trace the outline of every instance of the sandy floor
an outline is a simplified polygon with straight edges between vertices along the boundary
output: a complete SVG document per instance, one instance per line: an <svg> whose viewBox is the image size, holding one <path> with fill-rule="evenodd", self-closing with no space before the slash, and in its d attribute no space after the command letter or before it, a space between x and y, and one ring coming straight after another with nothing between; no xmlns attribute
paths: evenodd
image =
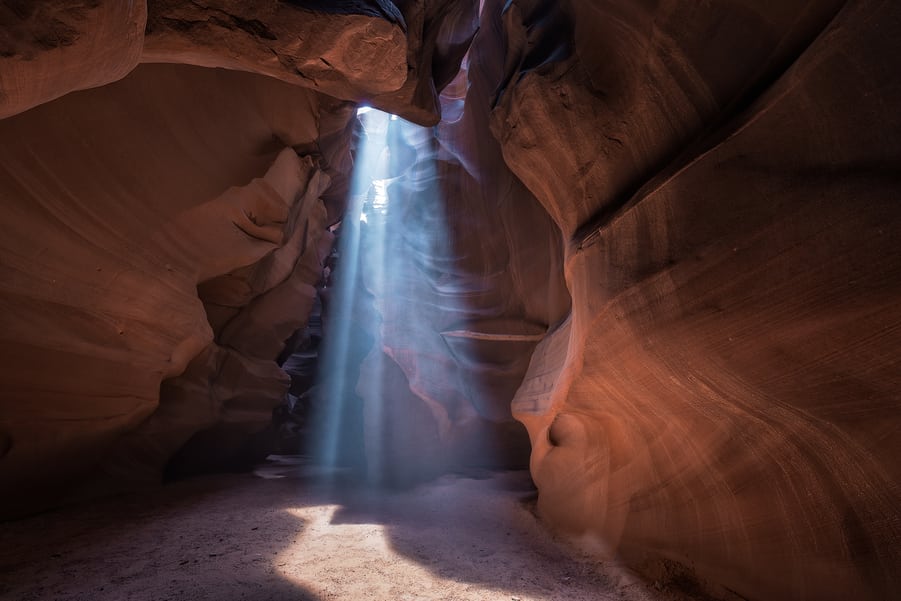
<svg viewBox="0 0 901 601"><path fill-rule="evenodd" d="M316 483L304 468L286 458L250 474L198 478L167 486L150 494L128 496L65 509L17 522L0 524L0 598L14 600L280 600L564 600L671 601L685 597L652 588L619 567L594 561L548 535L530 511L533 494L527 473L486 474L480 477L449 476L411 491L377 494Z"/></svg>

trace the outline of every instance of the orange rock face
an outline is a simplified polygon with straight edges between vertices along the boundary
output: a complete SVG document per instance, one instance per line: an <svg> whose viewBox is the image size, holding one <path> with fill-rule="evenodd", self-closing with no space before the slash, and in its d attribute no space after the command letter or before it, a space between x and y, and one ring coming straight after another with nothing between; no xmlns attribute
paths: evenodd
<svg viewBox="0 0 901 601"><path fill-rule="evenodd" d="M341 217L352 160L349 149L354 103L411 86L435 90L430 70L447 71L458 51L438 46L442 20L474 15L471 6L455 12L411 2L415 35L407 35L407 20L391 3L355 2L324 10L314 2L274 3L254 7L238 2L180 3L160 1L148 3L7 3L0 10L0 107L3 166L0 170L0 194L9 217L2 222L3 388L0 406L0 480L18 492L3 498L0 514L10 516L56 504L73 490L78 494L158 479L164 464L190 439L205 431L208 440L236 440L267 425L287 386L287 377L274 362L286 339L305 322L332 238L326 227ZM436 120L436 105L418 106L401 94L396 107ZM222 451L214 445L199 454Z"/></svg>
<svg viewBox="0 0 901 601"><path fill-rule="evenodd" d="M528 431L539 511L548 524L655 578L679 577L726 599L889 599L901 596L901 308L899 173L901 166L901 8L879 0L685 1L566 0L275 2L5 2L0 12L0 444L0 516L15 516L84 494L156 480L171 457L195 466L232 450L265 425L288 385L275 360L288 336L304 324L350 188L356 104L366 102L433 128L396 125L387 180L393 216L381 246L383 276L363 271L356 282L366 297L352 320L362 334L351 382L367 465L381 481L414 481L460 465L511 465L523 459L522 423Z"/></svg>
<svg viewBox="0 0 901 601"><path fill-rule="evenodd" d="M156 411L162 380L179 374L217 336L248 361L272 361L272 342L250 342L242 322L252 322L256 304L273 302L281 287L297 286L292 276L310 279L299 267L302 255L317 255L317 240L324 232L325 208L319 198L329 181L321 166L296 154L290 146L311 144L320 135L313 117L324 110L316 93L254 75L195 68L151 65L141 67L117 84L73 95L0 122L4 143L3 197L10 219L4 219L4 344L2 429L11 441L0 466L4 480L36 483L65 482L100 460L112 444L129 446L120 436L137 428ZM198 284L255 265L252 289L232 304L236 315L223 326L212 327L197 291ZM268 420L273 398L278 399L285 384L283 375L259 393L264 407L256 419ZM184 440L165 441L156 436L156 462L144 458L145 467L160 467ZM314 223L304 249L299 242L306 223ZM27 490L19 498L5 497L4 503L28 502ZM202 423L179 424L182 430L200 429ZM286 338L294 328L289 324L278 337ZM299 118L296 107L307 107Z"/></svg>
<svg viewBox="0 0 901 601"><path fill-rule="evenodd" d="M99 86L121 79L136 66L142 54L147 8L144 2L52 2L5 2L0 8L0 119L15 114L73 91Z"/></svg>
<svg viewBox="0 0 901 601"><path fill-rule="evenodd" d="M407 38L399 22L364 14L312 13L287 2L251 3L234 0L194 3L160 0L149 4L148 31L142 56L142 62L164 62L226 68L259 73L337 97L358 99L397 90L407 79Z"/></svg>
<svg viewBox="0 0 901 601"><path fill-rule="evenodd" d="M671 2L644 9L627 3L571 4L555 13L529 2L513 2L505 15L510 73L492 121L508 163L543 203L567 239L565 275L574 300L570 320L542 341L513 403L514 413L529 429L533 443L532 472L540 491L539 508L548 521L654 573L673 560L747 598L792 599L891 598L899 592L899 443L899 374L901 269L891 231L901 225L896 171L901 162L897 88L899 11L884 2L728 3L710 6ZM574 44L566 48L544 22L570 23Z"/></svg>

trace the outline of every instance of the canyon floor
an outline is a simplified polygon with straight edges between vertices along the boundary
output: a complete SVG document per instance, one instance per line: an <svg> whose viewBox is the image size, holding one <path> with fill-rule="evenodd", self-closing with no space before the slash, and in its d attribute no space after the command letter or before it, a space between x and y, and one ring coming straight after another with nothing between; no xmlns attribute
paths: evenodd
<svg viewBox="0 0 901 601"><path fill-rule="evenodd" d="M662 583L647 583L616 563L602 563L549 534L534 515L534 489L526 472L490 472L448 476L407 491L375 492L318 477L296 457L274 457L250 474L215 475L184 480L141 494L132 494L69 507L16 522L0 523L0 598L19 601L70 600L423 600L500 601L555 600L680 601L690 598Z"/></svg>

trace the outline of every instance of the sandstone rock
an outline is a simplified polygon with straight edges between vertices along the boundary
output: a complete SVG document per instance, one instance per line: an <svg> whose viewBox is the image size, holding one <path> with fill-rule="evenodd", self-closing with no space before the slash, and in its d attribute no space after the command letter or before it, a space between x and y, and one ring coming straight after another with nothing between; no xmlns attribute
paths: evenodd
<svg viewBox="0 0 901 601"><path fill-rule="evenodd" d="M901 591L901 468L898 438L901 267L893 234L901 225L898 198L901 8L880 0L687 1L411 0L257 2L152 0L145 42L145 6L139 2L5 2L0 19L0 224L0 487L0 517L40 510L72 496L158 478L165 462L175 474L223 468L259 450L253 441L288 385L274 360L288 335L302 325L333 236L325 229L345 215L354 160L350 151L355 103L364 101L434 128L392 122L392 151L380 167L391 199L384 230L363 235L370 262L357 276L346 371L325 374L346 383L345 462L368 468L372 480L406 485L464 465L522 466L531 437L531 465L545 522L652 577L695 580L717 596L756 599L889 599ZM330 287L322 301L334 317ZM325 345L337 323L324 323Z"/></svg>
<svg viewBox="0 0 901 601"><path fill-rule="evenodd" d="M303 161L303 172L296 182L285 182L287 188L279 196L290 200L290 209L283 224L283 243L256 263L236 269L201 282L198 287L198 293L208 311L219 309L241 309L263 294L282 284L299 269L298 259L305 256L307 268L302 273L306 281L315 282L321 270L319 252L319 240L324 235L328 235L325 225L326 212L320 199L330 180L313 162L311 158L305 157ZM219 336L229 320L214 325L214 330ZM289 156L297 158L293 152L286 150ZM238 313L231 312L232 318Z"/></svg>
<svg viewBox="0 0 901 601"><path fill-rule="evenodd" d="M167 62L250 71L316 90L338 98L358 99L399 89L407 79L407 42L402 23L396 17L389 19L380 11L365 10L367 3L345 3L338 5L339 9L326 12L308 9L305 2L261 2L249 3L238 0L207 0L203 2L184 2L180 0L150 0L148 14L148 33L142 57L142 62Z"/></svg>
<svg viewBox="0 0 901 601"><path fill-rule="evenodd" d="M411 21L390 2L278 2L253 5L225 0L187 3L157 0L144 4L6 5L1 74L5 117L74 90L99 86L126 76L138 61L225 67L228 71L159 64L142 66L115 84L67 96L0 123L5 163L0 180L10 220L4 222L4 342L4 395L0 417L3 481L21 483L19 500L1 511L14 514L42 494L47 505L58 491L102 462L104 475L126 480L152 480L169 456L200 429L205 442L180 455L185 462L205 461L204 453L224 449L263 424L284 387L284 377L264 373L292 331L303 325L331 236L324 227L342 216L352 162L348 146L354 101L398 93L384 102L417 120L437 119L434 96L456 69L474 30L474 3L420 2L402 4ZM259 388L251 411L226 401L230 382L240 390L243 376ZM216 431L221 434L232 441L219 446ZM408 21L415 23L408 44Z"/></svg>
<svg viewBox="0 0 901 601"><path fill-rule="evenodd" d="M627 3L563 4L559 17L574 29L574 46L559 54L547 47L556 35L534 24L547 16L532 3L514 2L507 14L510 76L495 111L493 126L509 163L550 212L568 240L565 275L574 300L571 319L542 341L514 402L514 413L530 430L540 511L548 521L651 574L679 561L699 580L718 584L745 598L788 599L890 598L899 590L899 448L888 432L899 419L897 387L900 312L894 307L901 280L888 231L899 226L898 182L890 165L901 164L897 113L897 41L901 12L887 3L858 1L839 8L831 2L748 6L671 3L640 9Z"/></svg>
<svg viewBox="0 0 901 601"><path fill-rule="evenodd" d="M4 515L57 502L59 491L94 467L125 433L132 432L138 445L144 436L134 430L156 411L161 381L179 374L214 338L196 289L199 281L261 260L284 242L287 217L312 163L300 160L287 146L308 146L317 139L317 96L314 92L254 75L181 66L145 65L115 84L74 94L0 122L0 138L16 142L2 145L0 180L7 219L3 219L2 345L0 428L11 441L0 465L0 481L17 486L17 497L4 497ZM176 430L153 444L174 452L195 410L187 406ZM270 408L279 402L285 381L274 387L261 389L259 400ZM256 427L266 410L258 408L249 422ZM158 470L167 459L163 452L156 457Z"/></svg>
<svg viewBox="0 0 901 601"><path fill-rule="evenodd" d="M244 467L240 462L247 461L246 454L252 455L250 461L261 461L268 453L264 444L261 457L253 455L254 435L266 430L272 421L272 411L289 387L289 376L271 360L251 358L231 349L219 348L217 370L205 373L201 370L173 382L161 394L161 404L170 403L173 399L184 398L185 403L195 407L210 403L215 412L215 419L204 425L197 423L192 429L191 438L182 444L170 447L165 455L153 459L170 459L167 471L176 476ZM208 391L196 387L198 380L209 383ZM160 433L169 432L171 428L166 424ZM144 459L143 465L154 464Z"/></svg>
<svg viewBox="0 0 901 601"><path fill-rule="evenodd" d="M471 0L406 0L398 3L404 15L407 29L409 74L402 88L377 95L369 99L372 105L422 125L437 125L441 116L439 93L455 76L478 28L478 2Z"/></svg>
<svg viewBox="0 0 901 601"><path fill-rule="evenodd" d="M0 119L13 115L73 91L104 85L122 78L137 65L142 52L147 11L145 2L89 1L74 2L54 1L11 1L0 4Z"/></svg>
<svg viewBox="0 0 901 601"><path fill-rule="evenodd" d="M154 0L149 3L148 33L141 61L183 63L248 71L266 75L338 98L362 101L420 124L433 125L440 119L438 93L453 77L477 29L478 1L411 0L394 4L388 0L333 3L314 1L253 3L225 0L186 3L180 0Z"/></svg>
<svg viewBox="0 0 901 601"><path fill-rule="evenodd" d="M538 197L567 237L616 210L648 181L709 130L735 114L784 71L831 20L843 3L832 0L813 2L803 0L758 6L737 0L716 6L697 7L694 3L671 1L655 6L613 1L590 4L541 0L513 0L504 9L504 32L508 41L505 78L501 82L492 123L508 163Z"/></svg>

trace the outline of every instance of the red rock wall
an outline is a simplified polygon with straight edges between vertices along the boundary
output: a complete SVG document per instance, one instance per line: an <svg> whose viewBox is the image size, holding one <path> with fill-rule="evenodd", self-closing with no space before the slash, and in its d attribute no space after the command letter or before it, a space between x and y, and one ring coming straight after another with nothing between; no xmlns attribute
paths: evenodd
<svg viewBox="0 0 901 601"><path fill-rule="evenodd" d="M901 9L889 2L657 3L540 3L513 0L503 19L508 73L491 123L510 166L540 200L568 240L564 273L574 301L570 320L542 341L513 403L514 414L528 426L533 444L532 473L540 492L539 509L548 522L651 574L718 583L717 594L756 599L893 599L901 590L899 441L901 341L901 270L894 233L901 223L898 170L901 163L898 74Z"/></svg>
<svg viewBox="0 0 901 601"><path fill-rule="evenodd" d="M187 3L155 0L148 3L84 2L5 3L0 9L0 98L0 200L8 218L2 220L0 297L4 305L0 338L2 393L0 400L0 482L17 493L3 497L0 515L14 515L59 503L64 496L158 480L163 465L181 447L180 461L204 466L240 447L247 435L267 424L287 385L287 377L273 362L287 337L305 322L331 238L325 227L342 216L352 162L348 151L354 103L366 100L422 121L437 121L436 88L457 66L474 27L474 2L409 1L399 9L387 1L361 0L336 7L311 1L249 3L220 0Z"/></svg>
<svg viewBox="0 0 901 601"><path fill-rule="evenodd" d="M46 1L42 2L4 2L0 7L0 119L13 115L73 91L104 85L122 78L138 64L143 50L144 32L147 19L147 8L144 2L60 2Z"/></svg>
<svg viewBox="0 0 901 601"><path fill-rule="evenodd" d="M4 441L0 480L17 484L17 496L4 496L4 513L33 508L38 490L43 491L42 503L54 504L55 494L102 462L106 471L133 479L158 475L164 463L192 433L230 416L248 428L265 426L288 381L273 362L282 342L305 316L301 311L258 325L260 311L273 305L284 310L284 291L304 293L318 277L318 241L325 233L326 210L319 198L330 180L314 159L299 157L292 148L312 145L321 135L316 116L341 109L346 123L353 112L310 91L254 75L189 67L147 65L115 84L70 95L0 122L2 163L0 183L7 219L3 220L3 387L0 420ZM157 411L161 381L179 375L193 359L191 371L210 364L201 380L218 392L184 402L184 387ZM240 294L232 295L234 316L225 318L200 302L198 283L208 304L220 299L215 283L225 277L241 281Z"/></svg>
<svg viewBox="0 0 901 601"><path fill-rule="evenodd" d="M226 452L266 421L287 382L272 360L290 331L301 325L330 238L323 228L342 216L351 166L347 152L353 102L365 100L426 125L446 117L413 154L435 171L424 189L414 177L394 189L403 218L389 238L394 286L383 290L363 279L372 296L365 321L376 344L363 362L361 397L389 399L385 413L365 404L365 445L384 451L380 466L423 478L456 461L472 464L513 450L510 412L529 430L540 511L548 523L654 577L698 581L720 597L759 599L889 599L901 595L901 464L898 460L901 265L895 240L899 224L901 9L889 1L687 2L486 0L479 32L461 75L453 76L474 32L475 2L410 0L385 13L386 2L356 2L353 16L310 11L311 2L267 3L256 11L232 0L188 4L161 0L142 3L5 3L0 10L0 294L0 486L0 516L19 515L104 486L153 479L180 446L192 462ZM427 213L423 189L443 200L441 215ZM299 46L295 31L334 33Z"/></svg>

